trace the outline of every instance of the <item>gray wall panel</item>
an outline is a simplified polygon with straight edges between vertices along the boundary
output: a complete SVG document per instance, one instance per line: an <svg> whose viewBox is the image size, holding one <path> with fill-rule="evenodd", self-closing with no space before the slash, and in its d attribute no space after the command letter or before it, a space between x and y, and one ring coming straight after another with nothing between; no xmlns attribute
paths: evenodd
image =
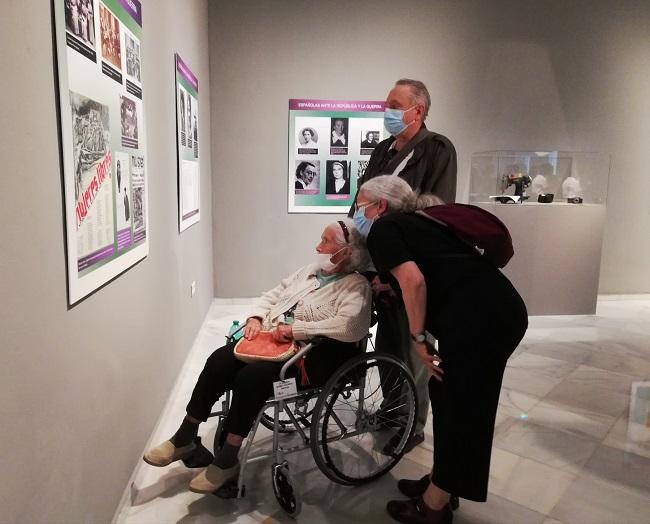
<svg viewBox="0 0 650 524"><path fill-rule="evenodd" d="M414 0L404 2L282 1L243 1L235 3L210 2L210 47L213 131L215 295L222 297L256 296L309 257L327 215L289 215L286 211L288 98L384 99L393 82L403 76L418 78L427 84L434 100L427 126L448 136L456 145L459 157L458 199L463 201L468 195L471 152L493 149L524 149L597 150L611 153L613 167L600 282L600 292L650 292L650 245L646 240L650 222L649 185L645 148L650 136L650 108L647 94L650 90L650 3L639 1L570 1L562 0L436 1Z"/></svg>
<svg viewBox="0 0 650 524"><path fill-rule="evenodd" d="M213 297L212 216L209 141L210 93L208 87L207 0L184 1L182 11L174 0L145 1L143 8L144 37L142 42L149 187L150 252L148 257L72 309L67 310L62 191L59 165L50 2L37 0L3 2L0 37L2 45L0 85L1 101L0 151L3 162L0 216L3 225L0 280L0 419L0 522L109 522ZM174 51L179 51L201 80L200 134L206 142L202 154L202 221L179 237L177 228L174 90ZM190 281L197 280L197 294L190 300Z"/></svg>

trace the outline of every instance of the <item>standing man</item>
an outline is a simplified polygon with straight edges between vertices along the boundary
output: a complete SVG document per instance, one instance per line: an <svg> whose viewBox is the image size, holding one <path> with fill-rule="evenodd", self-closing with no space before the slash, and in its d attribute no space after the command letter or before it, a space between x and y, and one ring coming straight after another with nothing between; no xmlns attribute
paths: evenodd
<svg viewBox="0 0 650 524"><path fill-rule="evenodd" d="M391 136L378 144L373 151L366 169L356 187L379 175L395 175L405 180L417 193L434 193L447 203L455 202L457 167L456 151L449 139L444 136L427 130L424 121L427 117L431 102L427 88L420 80L400 79L390 91L385 103L384 126ZM396 355L407 363L414 377L418 399L418 409L415 433L405 447L406 453L424 441L424 432L429 408L428 373L414 351L405 310L401 297L394 296L389 286L375 277L372 283L378 317L378 326L375 350ZM400 438L387 444L383 451L390 454ZM356 197L348 216L352 217L355 211Z"/></svg>

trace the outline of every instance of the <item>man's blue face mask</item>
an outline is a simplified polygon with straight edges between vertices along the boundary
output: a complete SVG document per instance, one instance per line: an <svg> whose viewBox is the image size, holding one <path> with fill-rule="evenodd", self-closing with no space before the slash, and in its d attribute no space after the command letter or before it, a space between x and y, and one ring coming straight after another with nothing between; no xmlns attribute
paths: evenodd
<svg viewBox="0 0 650 524"><path fill-rule="evenodd" d="M386 108L384 112L384 125L386 129L392 136L396 136L402 133L410 124L405 124L403 120L404 114L417 106L413 106L405 110Z"/></svg>

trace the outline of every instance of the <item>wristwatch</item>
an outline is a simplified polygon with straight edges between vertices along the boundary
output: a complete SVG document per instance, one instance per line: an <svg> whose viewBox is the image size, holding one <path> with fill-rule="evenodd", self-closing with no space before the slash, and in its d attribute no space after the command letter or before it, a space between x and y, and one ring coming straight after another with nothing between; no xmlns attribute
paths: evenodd
<svg viewBox="0 0 650 524"><path fill-rule="evenodd" d="M423 331L422 333L412 334L410 336L412 340L416 343L421 343L425 342L426 338L425 334Z"/></svg>

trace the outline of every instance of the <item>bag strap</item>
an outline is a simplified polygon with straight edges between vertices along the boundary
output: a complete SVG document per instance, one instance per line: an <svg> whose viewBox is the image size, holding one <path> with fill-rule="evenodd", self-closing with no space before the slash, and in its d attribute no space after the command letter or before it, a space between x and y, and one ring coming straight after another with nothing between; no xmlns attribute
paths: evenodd
<svg viewBox="0 0 650 524"><path fill-rule="evenodd" d="M392 174L407 156L413 151L416 146L426 138L434 136L436 134L423 127L403 148L399 150L395 156L390 160L383 170L387 174Z"/></svg>

